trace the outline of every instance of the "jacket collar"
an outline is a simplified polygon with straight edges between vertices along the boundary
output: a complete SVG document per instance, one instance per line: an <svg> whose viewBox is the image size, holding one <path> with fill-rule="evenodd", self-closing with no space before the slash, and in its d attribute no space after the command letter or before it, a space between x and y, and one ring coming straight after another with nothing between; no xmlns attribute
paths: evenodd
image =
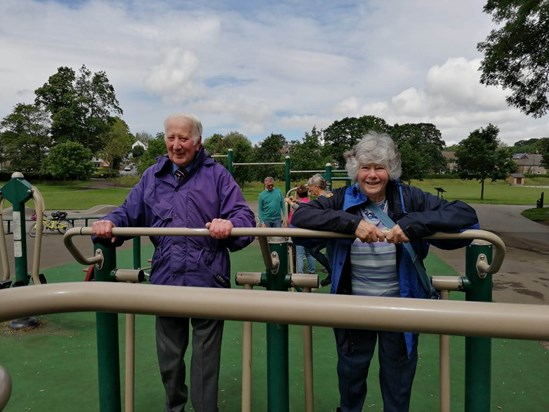
<svg viewBox="0 0 549 412"><path fill-rule="evenodd" d="M196 154L193 160L185 168L191 175L196 169L202 165L210 165L214 163L214 161L206 150L202 147ZM157 163L153 167L153 171L156 177L165 174L172 174L172 163L169 158L167 154L157 158Z"/></svg>
<svg viewBox="0 0 549 412"><path fill-rule="evenodd" d="M362 206L368 201L368 197L360 190L358 183L354 183L353 185L348 187L345 191L343 209L345 211L349 211L349 209L357 207ZM393 205L398 202L400 204L402 199L395 200L391 198L396 193L401 194L402 188L399 180L390 180L387 185L386 190L386 196L388 200L389 204L389 209L391 209L391 205Z"/></svg>

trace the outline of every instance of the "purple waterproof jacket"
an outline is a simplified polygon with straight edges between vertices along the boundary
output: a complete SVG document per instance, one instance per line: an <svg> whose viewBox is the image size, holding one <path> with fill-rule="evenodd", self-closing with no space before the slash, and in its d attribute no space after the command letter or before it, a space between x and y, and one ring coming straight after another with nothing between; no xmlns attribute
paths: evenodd
<svg viewBox="0 0 549 412"><path fill-rule="evenodd" d="M172 174L172 163L166 155L158 159L157 163L148 168L139 182L130 192L123 204L103 218L112 221L116 227L128 227L205 228L205 224L216 218L229 219L235 227L256 227L255 215L246 203L239 187L229 172L222 166L214 161L205 150L201 149L191 164L189 172L181 183L177 183ZM150 236L155 249L152 259L151 283L165 285L213 287L230 287L230 264L229 251L235 251L243 248L253 241L253 237L231 237L221 240L200 236Z"/></svg>

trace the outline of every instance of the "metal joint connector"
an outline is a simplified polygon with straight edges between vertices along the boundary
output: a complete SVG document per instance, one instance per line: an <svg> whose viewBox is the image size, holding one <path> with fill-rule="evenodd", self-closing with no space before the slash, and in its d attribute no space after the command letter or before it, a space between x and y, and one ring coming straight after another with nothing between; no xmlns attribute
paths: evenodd
<svg viewBox="0 0 549 412"><path fill-rule="evenodd" d="M144 281L145 277L144 271L141 269L117 269L113 272L115 281L120 282L139 283Z"/></svg>

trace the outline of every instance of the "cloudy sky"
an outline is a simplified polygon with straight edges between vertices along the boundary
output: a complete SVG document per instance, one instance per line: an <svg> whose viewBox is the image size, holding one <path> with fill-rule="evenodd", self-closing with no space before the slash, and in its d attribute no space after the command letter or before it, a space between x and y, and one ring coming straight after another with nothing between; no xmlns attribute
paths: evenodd
<svg viewBox="0 0 549 412"><path fill-rule="evenodd" d="M389 123L426 122L436 124L448 146L458 142L474 130L492 123L500 128L500 137L507 145L527 138L549 137L549 115L541 119L530 118L505 104L505 91L480 85L478 69L482 55L475 48L495 26L490 17L481 11L486 0L285 0L279 1L253 0L117 0L0 0L0 119L10 114L17 103L33 103L35 89L43 85L62 65L78 70L84 63L92 72L105 71L115 90L131 132L162 132L162 122L168 114L181 111L194 113L203 120L205 138L214 133L242 132L255 144L272 133L281 133L289 140L299 140L315 126L321 129L344 117L370 115L381 117Z"/></svg>

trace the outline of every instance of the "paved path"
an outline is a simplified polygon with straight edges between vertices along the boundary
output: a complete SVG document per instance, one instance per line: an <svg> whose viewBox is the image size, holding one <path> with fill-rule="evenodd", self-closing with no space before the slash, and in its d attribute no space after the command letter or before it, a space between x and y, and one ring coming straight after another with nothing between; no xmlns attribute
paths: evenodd
<svg viewBox="0 0 549 412"><path fill-rule="evenodd" d="M520 213L529 207L524 206L504 205L472 205L478 213L481 229L490 231L501 237L507 246L506 256L499 272L493 276L494 287L493 298L498 302L540 304L549 304L549 226L536 223L524 218ZM439 249L433 248L433 252L439 256L463 275L465 271L465 255L464 250L454 251L443 251Z"/></svg>

